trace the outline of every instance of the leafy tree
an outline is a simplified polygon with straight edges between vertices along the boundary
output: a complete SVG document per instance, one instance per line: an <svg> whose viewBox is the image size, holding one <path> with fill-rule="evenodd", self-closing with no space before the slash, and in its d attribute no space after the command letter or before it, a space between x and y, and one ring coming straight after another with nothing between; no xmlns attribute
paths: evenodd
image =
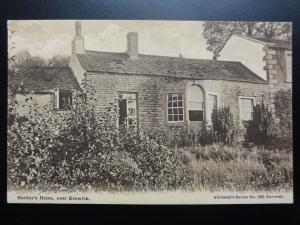
<svg viewBox="0 0 300 225"><path fill-rule="evenodd" d="M16 55L16 66L21 67L40 67L47 66L47 60L39 56L33 56L26 50L19 52Z"/></svg>
<svg viewBox="0 0 300 225"><path fill-rule="evenodd" d="M292 30L291 23L283 22L238 22L226 21L224 22L206 22L203 24L204 28L203 35L207 42L207 49L213 53L213 57L217 58L220 50L224 44L226 40L231 36L232 30L237 29L242 30L245 35L252 36L268 38L273 38L285 40L291 40Z"/></svg>
<svg viewBox="0 0 300 225"><path fill-rule="evenodd" d="M39 56L32 56L29 51L26 50L18 52L15 56L15 65L21 67L42 67L46 66L61 67L67 67L69 64L70 60L70 56L58 55L53 56L51 59L47 60Z"/></svg>
<svg viewBox="0 0 300 225"><path fill-rule="evenodd" d="M70 56L58 55L56 55L48 61L48 64L52 66L63 67L67 67L69 65L70 61Z"/></svg>

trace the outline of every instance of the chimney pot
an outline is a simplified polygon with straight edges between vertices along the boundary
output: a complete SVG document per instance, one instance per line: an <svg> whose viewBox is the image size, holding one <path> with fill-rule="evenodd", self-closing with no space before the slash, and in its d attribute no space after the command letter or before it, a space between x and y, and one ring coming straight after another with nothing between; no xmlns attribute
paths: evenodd
<svg viewBox="0 0 300 225"><path fill-rule="evenodd" d="M129 55L130 59L134 60L138 59L138 33L136 32L129 32L127 35L127 54Z"/></svg>

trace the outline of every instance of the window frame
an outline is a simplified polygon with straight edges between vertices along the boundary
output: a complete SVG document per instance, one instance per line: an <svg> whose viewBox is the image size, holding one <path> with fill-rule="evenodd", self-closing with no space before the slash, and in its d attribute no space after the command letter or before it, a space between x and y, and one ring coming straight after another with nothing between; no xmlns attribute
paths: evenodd
<svg viewBox="0 0 300 225"><path fill-rule="evenodd" d="M139 103L138 99L139 97L138 92L124 91L117 91L117 98L118 100L123 99L127 100L126 101L126 112L127 110L126 119L126 127L129 128L130 126L133 127L133 126L129 125L129 119L135 119L136 123L135 129L138 129L139 127ZM135 117L133 117L129 116L128 111L128 101L133 101L131 100L135 101ZM124 98L123 94L127 95L126 94L130 95L134 95L135 98L134 99ZM117 120L117 124L118 128L120 126L119 121L120 120ZM118 112L119 114L119 111Z"/></svg>
<svg viewBox="0 0 300 225"><path fill-rule="evenodd" d="M166 121L169 123L173 124L180 123L184 123L185 119L185 97L184 93L180 92L174 93L176 92L169 92L171 93L166 93ZM182 108L182 120L174 121L169 121L169 114L168 112L169 108L168 103L169 95L174 95L172 94L182 95L182 106L180 107L176 107L178 110L178 108ZM169 109L173 109L173 105L172 107ZM178 98L177 101L178 103ZM170 114L173 115L175 114ZM177 115L179 115L178 113Z"/></svg>
<svg viewBox="0 0 300 225"><path fill-rule="evenodd" d="M292 70L293 66L292 59L293 59L292 52L291 50L285 50L285 71L286 77L285 82L290 83L292 83L292 78L293 76L292 77L293 73L292 75L293 71L292 73L293 68ZM287 58L289 54L291 58L291 63L290 74L291 72L290 76L290 80L288 80L288 72L287 67L288 69Z"/></svg>
<svg viewBox="0 0 300 225"><path fill-rule="evenodd" d="M190 83L187 87L187 98L186 102L187 102L186 106L187 118L188 123L201 123L205 121L206 121L207 114L206 116L207 110L207 93L203 87L202 85L193 83L194 84ZM190 94L191 87L196 87L198 88L196 89L200 89L203 95L203 101L201 102L195 101L191 101ZM199 120L193 121L195 120L190 120L190 111L202 111L203 120ZM202 109L197 109L191 108L191 102L203 103L202 104ZM199 90L197 90L198 93Z"/></svg>
<svg viewBox="0 0 300 225"><path fill-rule="evenodd" d="M253 100L253 107L257 106L256 105L256 102L255 97L243 96L239 96L239 121L243 122L244 121L251 121L249 120L242 120L241 118L241 114L242 112L241 110L242 106L241 108L242 99L249 99ZM254 118L250 119L253 120L253 119Z"/></svg>
<svg viewBox="0 0 300 225"><path fill-rule="evenodd" d="M55 109L59 111L70 111L72 110L74 106L73 101L73 91L70 89L56 89L55 92ZM60 108L60 91L69 91L71 94L71 107L70 109Z"/></svg>

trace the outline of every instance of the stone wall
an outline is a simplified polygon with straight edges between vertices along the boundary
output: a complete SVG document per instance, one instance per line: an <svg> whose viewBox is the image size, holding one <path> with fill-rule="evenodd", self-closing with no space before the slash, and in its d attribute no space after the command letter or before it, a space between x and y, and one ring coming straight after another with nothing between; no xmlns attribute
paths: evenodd
<svg viewBox="0 0 300 225"><path fill-rule="evenodd" d="M286 90L291 90L292 88L292 83L288 82L286 82L286 72L285 51L284 49L274 48L267 46L264 48L265 54L264 60L266 64L264 69L268 72L267 73L269 84L269 89L271 100L271 108L273 113L275 113L275 103L274 105L275 97L275 93L281 89Z"/></svg>
<svg viewBox="0 0 300 225"><path fill-rule="evenodd" d="M91 83L95 90L95 98L97 99L96 108L97 111L101 111L110 103L115 101L118 97L118 92L133 92L137 94L137 105L139 126L156 126L166 122L167 100L166 98L168 93L180 93L184 94L184 107L187 101L187 87L190 85L196 84L200 86L204 89L206 102L207 101L208 92L216 93L219 97L219 106L229 106L233 114L236 125L239 125L239 97L242 96L255 98L256 103L259 103L263 100L266 104L270 104L269 84L259 83L237 82L232 81L212 80L201 80L195 81L187 79L181 79L174 77L151 76L141 75L111 74L113 73L86 73L87 81ZM166 123L173 126L187 125L187 110L185 106L184 122Z"/></svg>

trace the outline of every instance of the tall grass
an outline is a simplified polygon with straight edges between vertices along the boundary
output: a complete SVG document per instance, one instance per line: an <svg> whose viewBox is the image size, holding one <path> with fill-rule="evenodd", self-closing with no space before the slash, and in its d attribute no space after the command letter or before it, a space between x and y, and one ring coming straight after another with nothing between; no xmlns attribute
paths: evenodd
<svg viewBox="0 0 300 225"><path fill-rule="evenodd" d="M207 146L199 146L189 147L178 149L181 151L191 160L191 164L194 183L193 185L195 190L206 191L287 191L292 189L292 154L289 152L275 152L256 147L249 149L238 147L223 146L221 145L214 144Z"/></svg>

